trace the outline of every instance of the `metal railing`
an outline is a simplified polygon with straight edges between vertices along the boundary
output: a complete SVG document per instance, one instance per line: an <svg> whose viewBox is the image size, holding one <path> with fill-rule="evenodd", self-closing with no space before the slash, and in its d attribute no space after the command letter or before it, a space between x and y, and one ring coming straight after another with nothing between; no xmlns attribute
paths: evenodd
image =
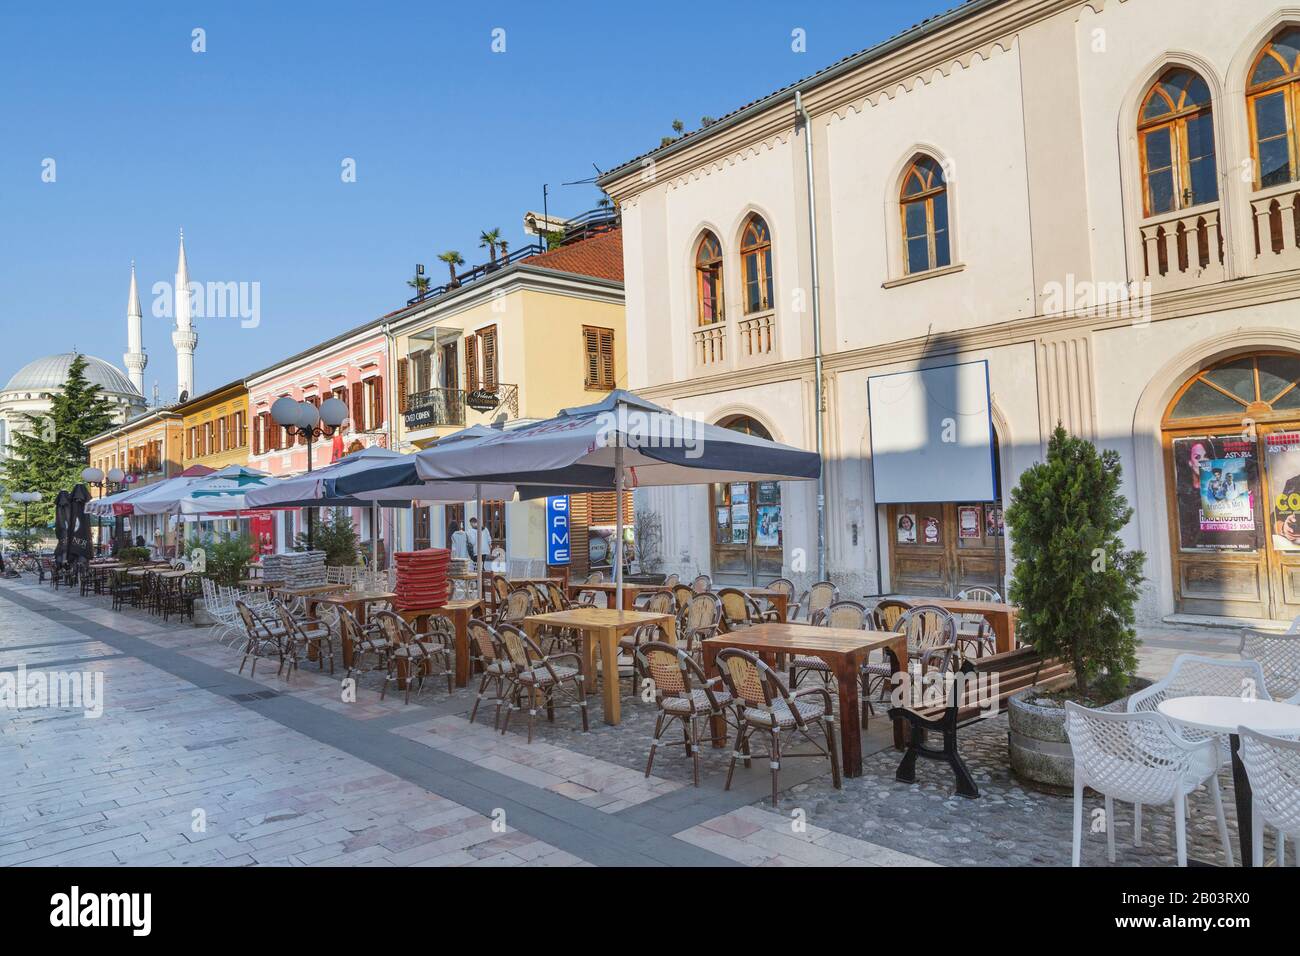
<svg viewBox="0 0 1300 956"><path fill-rule="evenodd" d="M497 401L495 408L479 412L493 419L500 412L504 412L511 418L519 418L518 386L514 384L498 383L493 389L481 388L472 392L460 389L434 388L407 395L404 417L408 428L418 428L440 426L463 426L466 422L466 413L469 396L494 395Z"/></svg>

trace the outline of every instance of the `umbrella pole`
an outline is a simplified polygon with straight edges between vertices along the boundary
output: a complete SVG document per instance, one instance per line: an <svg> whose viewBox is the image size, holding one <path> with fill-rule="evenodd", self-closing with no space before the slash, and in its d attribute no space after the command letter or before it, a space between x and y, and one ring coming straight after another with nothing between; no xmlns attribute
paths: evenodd
<svg viewBox="0 0 1300 956"><path fill-rule="evenodd" d="M616 591L614 608L623 609L624 502L623 497L624 489L623 446L620 438L616 447L615 456L616 528L616 546L614 551L616 563L615 573Z"/></svg>
<svg viewBox="0 0 1300 956"><path fill-rule="evenodd" d="M380 570L380 566L378 551L378 529L379 507L378 501L372 502L371 519L371 570L372 574Z"/></svg>
<svg viewBox="0 0 1300 956"><path fill-rule="evenodd" d="M475 515L479 528L475 531L474 546L477 562L478 595L481 600L485 593L483 578L483 557L481 544L483 525L481 483L476 483L476 511Z"/></svg>

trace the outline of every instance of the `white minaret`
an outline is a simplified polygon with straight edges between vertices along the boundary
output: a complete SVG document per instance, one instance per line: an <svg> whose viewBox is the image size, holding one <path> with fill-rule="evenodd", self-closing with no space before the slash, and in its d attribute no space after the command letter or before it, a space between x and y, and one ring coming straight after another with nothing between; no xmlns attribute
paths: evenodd
<svg viewBox="0 0 1300 956"><path fill-rule="evenodd" d="M132 261L128 306L128 349L123 358L130 380L137 391L143 396L143 372L148 363L148 356L143 352L142 341L142 313L138 292L134 261Z"/></svg>
<svg viewBox="0 0 1300 956"><path fill-rule="evenodd" d="M190 283L182 229L180 235L179 256L174 288L175 310L175 328L172 334L172 341L177 353L178 396L185 393L189 397L194 397L194 353L198 337L192 326L190 288Z"/></svg>

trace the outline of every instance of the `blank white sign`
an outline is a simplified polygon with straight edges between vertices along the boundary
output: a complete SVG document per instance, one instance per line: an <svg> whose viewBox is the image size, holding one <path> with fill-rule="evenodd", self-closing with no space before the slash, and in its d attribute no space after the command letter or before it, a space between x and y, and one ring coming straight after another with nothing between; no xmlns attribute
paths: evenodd
<svg viewBox="0 0 1300 956"><path fill-rule="evenodd" d="M875 499L877 503L992 501L994 497L994 470L987 362L979 361L869 377L868 392Z"/></svg>

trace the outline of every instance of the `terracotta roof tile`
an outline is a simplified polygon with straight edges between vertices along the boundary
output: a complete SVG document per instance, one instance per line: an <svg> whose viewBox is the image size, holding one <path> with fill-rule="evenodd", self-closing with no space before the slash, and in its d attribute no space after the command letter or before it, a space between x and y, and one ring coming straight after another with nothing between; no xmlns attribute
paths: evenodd
<svg viewBox="0 0 1300 956"><path fill-rule="evenodd" d="M559 272L583 275L620 282L624 279L621 227L610 231L521 260L521 264L531 267L542 268Z"/></svg>

